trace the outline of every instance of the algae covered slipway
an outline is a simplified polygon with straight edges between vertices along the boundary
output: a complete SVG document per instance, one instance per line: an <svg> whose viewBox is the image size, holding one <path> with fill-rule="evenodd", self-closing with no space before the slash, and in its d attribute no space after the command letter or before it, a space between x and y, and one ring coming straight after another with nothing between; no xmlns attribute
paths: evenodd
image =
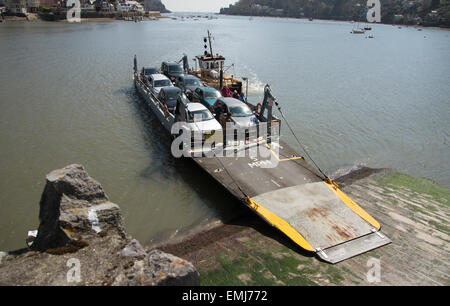
<svg viewBox="0 0 450 306"><path fill-rule="evenodd" d="M336 180L343 190L382 224L383 232L393 240L391 244L355 257L334 265L326 263L308 253L302 251L282 235L256 217L251 214L245 214L209 230L184 239L179 242L158 247L163 250L191 261L200 273L201 285L450 285L450 229L447 224L450 213L450 190L442 187L427 179L414 178L391 170L374 170L365 168ZM378 264L379 270L375 270Z"/></svg>

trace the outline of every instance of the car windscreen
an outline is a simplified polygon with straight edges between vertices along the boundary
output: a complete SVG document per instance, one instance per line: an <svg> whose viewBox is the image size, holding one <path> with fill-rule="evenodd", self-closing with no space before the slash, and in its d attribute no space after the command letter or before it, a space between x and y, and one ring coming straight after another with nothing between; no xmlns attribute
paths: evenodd
<svg viewBox="0 0 450 306"><path fill-rule="evenodd" d="M181 66L177 65L172 65L174 66L169 66L169 72L172 73L183 73L183 68L182 70Z"/></svg>
<svg viewBox="0 0 450 306"><path fill-rule="evenodd" d="M166 100L166 104L169 109L174 109L176 106L177 100L175 99L169 99L171 100Z"/></svg>
<svg viewBox="0 0 450 306"><path fill-rule="evenodd" d="M181 91L182 90L169 90L171 91L166 91L165 94L166 100L176 100L179 95L180 95Z"/></svg>
<svg viewBox="0 0 450 306"><path fill-rule="evenodd" d="M188 121L189 122L191 123L195 121L194 120L197 122L202 121L207 121L213 119L211 112L205 109L203 110L201 110L189 112Z"/></svg>
<svg viewBox="0 0 450 306"><path fill-rule="evenodd" d="M247 105L240 105L236 106L230 106L229 108L230 112L233 117L247 117L253 115L252 111L250 109Z"/></svg>
<svg viewBox="0 0 450 306"><path fill-rule="evenodd" d="M217 91L205 91L204 96L207 99L212 99L219 98L221 96L219 92Z"/></svg>
<svg viewBox="0 0 450 306"><path fill-rule="evenodd" d="M171 81L166 79L162 79L164 80L155 80L154 83L154 87L162 87L169 86L171 85Z"/></svg>
<svg viewBox="0 0 450 306"><path fill-rule="evenodd" d="M184 81L185 85L189 86L193 86L197 85L200 86L201 84L201 82L199 80L195 79L187 79Z"/></svg>
<svg viewBox="0 0 450 306"><path fill-rule="evenodd" d="M147 75L155 74L158 73L158 69L154 68L148 68L144 70L144 74Z"/></svg>

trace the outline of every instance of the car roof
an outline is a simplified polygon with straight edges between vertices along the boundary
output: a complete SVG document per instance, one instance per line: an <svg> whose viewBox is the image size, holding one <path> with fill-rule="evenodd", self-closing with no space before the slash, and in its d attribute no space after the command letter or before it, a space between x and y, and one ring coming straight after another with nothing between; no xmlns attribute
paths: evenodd
<svg viewBox="0 0 450 306"><path fill-rule="evenodd" d="M173 61L166 61L162 63L170 66L176 65L180 65L179 64Z"/></svg>
<svg viewBox="0 0 450 306"><path fill-rule="evenodd" d="M165 79L169 80L165 75L161 74L151 74L153 75L149 75L154 79L152 80L167 80Z"/></svg>
<svg viewBox="0 0 450 306"><path fill-rule="evenodd" d="M187 79L195 79L199 80L199 78L193 75L181 75L180 78Z"/></svg>
<svg viewBox="0 0 450 306"><path fill-rule="evenodd" d="M218 90L212 87L206 86L202 87L198 87L203 91L218 91Z"/></svg>
<svg viewBox="0 0 450 306"><path fill-rule="evenodd" d="M158 70L160 69L154 66L148 66L146 67L142 67L145 69L153 69Z"/></svg>
<svg viewBox="0 0 450 306"><path fill-rule="evenodd" d="M239 106L243 104L246 105L245 103L237 99L229 97L223 98L224 97L220 98L219 97L218 101L222 101L224 103L228 106Z"/></svg>
<svg viewBox="0 0 450 306"><path fill-rule="evenodd" d="M181 89L177 87L164 87L160 90L166 92L174 91L181 92Z"/></svg>
<svg viewBox="0 0 450 306"><path fill-rule="evenodd" d="M187 109L190 111L207 110L207 109L203 104L194 102L192 102L187 104Z"/></svg>

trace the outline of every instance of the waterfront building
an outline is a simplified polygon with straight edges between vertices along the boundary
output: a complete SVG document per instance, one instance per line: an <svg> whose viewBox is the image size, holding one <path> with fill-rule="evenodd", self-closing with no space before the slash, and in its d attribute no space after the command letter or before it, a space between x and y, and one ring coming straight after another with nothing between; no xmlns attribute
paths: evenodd
<svg viewBox="0 0 450 306"><path fill-rule="evenodd" d="M18 14L24 14L28 13L37 12L39 8L40 2L40 0L6 0L6 7L11 13Z"/></svg>
<svg viewBox="0 0 450 306"><path fill-rule="evenodd" d="M139 2L135 1L123 1L125 2L120 2L117 6L117 11L120 12L144 12L144 8Z"/></svg>

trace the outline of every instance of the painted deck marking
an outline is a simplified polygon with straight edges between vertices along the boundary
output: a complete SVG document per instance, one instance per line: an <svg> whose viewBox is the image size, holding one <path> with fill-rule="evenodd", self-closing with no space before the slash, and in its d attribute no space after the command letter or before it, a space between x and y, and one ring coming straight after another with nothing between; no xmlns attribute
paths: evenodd
<svg viewBox="0 0 450 306"><path fill-rule="evenodd" d="M295 156L293 157L280 159L278 155L272 150L270 146L266 143L266 146L272 153L279 162L287 161L292 160L302 159L304 157L299 156Z"/></svg>

